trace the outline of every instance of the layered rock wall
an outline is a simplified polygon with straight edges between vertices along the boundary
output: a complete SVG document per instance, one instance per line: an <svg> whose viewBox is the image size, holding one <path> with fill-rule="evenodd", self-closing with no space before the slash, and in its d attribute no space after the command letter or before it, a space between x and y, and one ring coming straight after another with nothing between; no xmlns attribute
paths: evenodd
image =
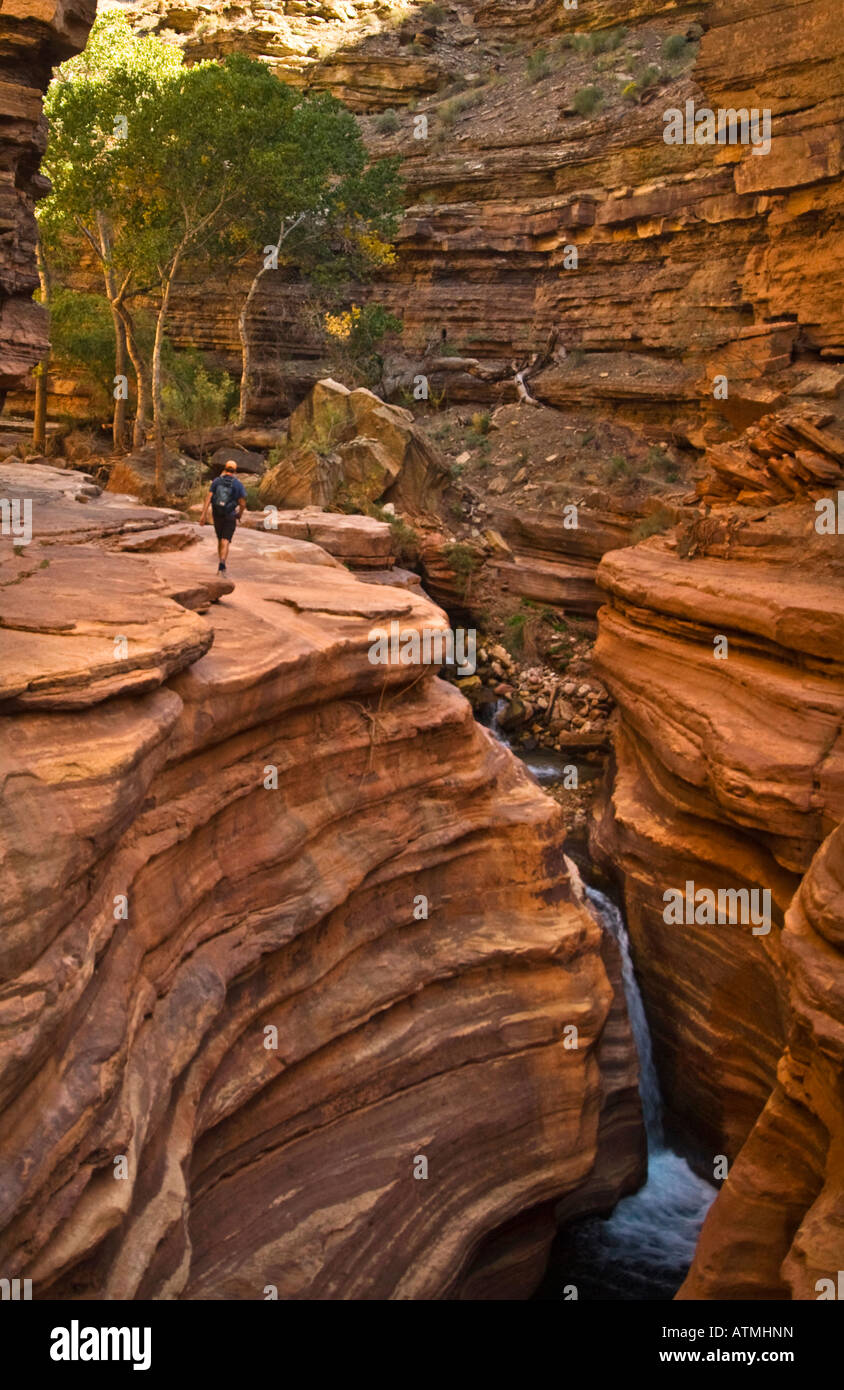
<svg viewBox="0 0 844 1390"><path fill-rule="evenodd" d="M477 398L507 396L510 360L527 361L556 332L569 357L552 361L531 383L535 396L564 408L587 403L700 440L701 417L714 414L712 375L721 372L748 391L751 411L760 379L787 366L794 353L844 352L840 297L830 291L844 268L841 228L842 30L831 0L747 1L681 8L645 0L622 18L644 36L682 32L694 18L705 27L696 63L663 82L650 100L636 105L614 98L589 117L577 117L570 104L577 83L599 82L606 90L623 85L622 58L614 75L570 52L559 70L536 86L520 61L508 66L498 40L552 40L564 30L607 29L620 20L614 5L566 12L552 5L475 4L461 11L472 24L456 31L444 25L430 43L446 81L467 67L454 44L478 38L477 76L492 62L507 80L490 83L456 124L447 127L434 98L419 107L429 121L429 138L415 139L412 115L400 108L399 132L383 137L370 122L365 131L376 153L401 153L408 200L395 271L370 291L403 317L405 350L415 362L441 333L481 370L448 377L452 391ZM255 329L264 365L258 410L270 413L318 371L319 344L303 315L300 288L276 279L255 307ZM748 145L665 144L663 112L691 100L697 107L771 110L771 152L757 156ZM237 363L235 320L239 279L184 288L176 313L178 335ZM398 20L385 16L378 32L355 37L361 61L374 42L383 61L405 52L394 35ZM227 20L226 45L251 49L251 29ZM347 100L355 77L346 70L332 85ZM207 56L195 33L181 38L189 52ZM570 246L579 249L577 270L564 264ZM571 357L572 348L587 352L585 363Z"/></svg>
<svg viewBox="0 0 844 1390"><path fill-rule="evenodd" d="M397 621L405 632L443 628L446 617L417 592L359 581L319 546L281 534L238 532L231 560L238 584L216 577L212 542L165 514L101 496L80 475L6 464L3 495L33 502L33 541L2 540L3 999L0 1005L0 1265L33 1281L35 1297L262 1299L269 1284L284 1298L426 1298L455 1294L483 1246L476 1292L528 1293L540 1275L558 1199L587 1210L636 1186L643 1161L634 1045L603 959L608 947L562 851L558 813L509 752L478 727L464 698L426 666L371 663L371 630Z"/></svg>
<svg viewBox="0 0 844 1390"><path fill-rule="evenodd" d="M817 530L815 505L807 497L775 506L714 509L673 536L605 555L597 574L608 600L601 612L596 656L599 671L619 706L611 792L594 841L621 876L631 933L672 1128L708 1177L718 1175L717 1156L729 1160L730 1174L709 1215L683 1296L715 1298L816 1297L816 1281L834 1274L844 1253L840 1151L844 1112L839 1083L844 1014L840 992L841 900L837 886L844 801L844 538ZM667 913L666 890L684 892L702 890L770 894L769 931L761 918L677 923Z"/></svg>
<svg viewBox="0 0 844 1390"><path fill-rule="evenodd" d="M34 202L47 188L38 166L46 144L46 126L42 112L42 96L50 80L52 67L83 48L96 10L95 0L32 0L32 4L6 0L0 7L0 407L7 391L42 358L47 350L47 315L31 298L37 284Z"/></svg>

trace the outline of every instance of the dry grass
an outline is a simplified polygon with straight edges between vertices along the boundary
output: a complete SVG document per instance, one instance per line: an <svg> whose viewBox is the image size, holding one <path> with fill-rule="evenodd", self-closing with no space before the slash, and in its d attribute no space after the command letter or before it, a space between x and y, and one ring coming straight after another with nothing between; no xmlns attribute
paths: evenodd
<svg viewBox="0 0 844 1390"><path fill-rule="evenodd" d="M111 468L105 490L115 493L128 494L140 498L149 490L140 476L130 465L123 461L117 461Z"/></svg>

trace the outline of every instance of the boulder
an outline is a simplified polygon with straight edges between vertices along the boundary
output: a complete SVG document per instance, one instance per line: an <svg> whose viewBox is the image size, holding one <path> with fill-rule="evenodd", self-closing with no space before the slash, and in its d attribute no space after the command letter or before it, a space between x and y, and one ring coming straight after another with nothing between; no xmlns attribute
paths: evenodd
<svg viewBox="0 0 844 1390"><path fill-rule="evenodd" d="M209 461L208 467L213 478L221 472L227 460L233 459L237 464L239 473L258 475L262 474L266 471L267 463L264 455L238 446L223 446L215 450Z"/></svg>
<svg viewBox="0 0 844 1390"><path fill-rule="evenodd" d="M277 464L266 472L260 487L260 500L284 507L352 505L361 510L379 500L391 502L401 511L412 516L437 511L449 476L445 460L416 426L410 411L387 403L364 387L352 391L330 378L318 382L290 417L288 446Z"/></svg>

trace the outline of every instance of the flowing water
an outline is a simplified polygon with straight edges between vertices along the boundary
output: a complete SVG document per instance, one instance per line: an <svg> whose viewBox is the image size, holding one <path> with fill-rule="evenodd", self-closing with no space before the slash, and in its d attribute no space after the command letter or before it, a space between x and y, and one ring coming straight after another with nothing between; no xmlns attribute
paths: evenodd
<svg viewBox="0 0 844 1390"><path fill-rule="evenodd" d="M572 1225L559 1239L539 1298L561 1298L565 1285L576 1285L579 1298L614 1300L670 1299L681 1285L691 1262L702 1223L717 1189L696 1175L682 1158L664 1144L661 1097L645 1010L633 967L628 936L620 909L600 891L587 887L588 896L607 930L611 931L619 946L628 1012L641 1066L639 1083L648 1143L648 1178L640 1191L620 1201L608 1218L591 1217Z"/></svg>
<svg viewBox="0 0 844 1390"><path fill-rule="evenodd" d="M618 943L628 1014L639 1057L639 1085L648 1145L648 1174L646 1184L636 1193L621 1200L607 1218L591 1217L572 1224L558 1237L538 1299L561 1299L567 1286L575 1285L580 1299L627 1300L671 1299L683 1281L693 1256L700 1228L717 1189L694 1173L685 1160L667 1146L664 1139L661 1096L645 1008L635 974L628 935L621 911L610 899L596 889L587 886L586 892L599 919ZM547 784L561 778L564 757L540 752L526 753L512 748L540 783ZM489 707L480 721L501 741L511 746L496 724L497 707Z"/></svg>

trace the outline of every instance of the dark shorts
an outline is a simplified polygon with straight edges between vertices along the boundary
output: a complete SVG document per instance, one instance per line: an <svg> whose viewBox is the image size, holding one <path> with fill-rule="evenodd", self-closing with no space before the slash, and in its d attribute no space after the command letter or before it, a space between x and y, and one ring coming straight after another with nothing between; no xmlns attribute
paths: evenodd
<svg viewBox="0 0 844 1390"><path fill-rule="evenodd" d="M237 522L237 516L236 512L230 515L212 510L212 514L214 526L217 538L231 541L234 534Z"/></svg>

